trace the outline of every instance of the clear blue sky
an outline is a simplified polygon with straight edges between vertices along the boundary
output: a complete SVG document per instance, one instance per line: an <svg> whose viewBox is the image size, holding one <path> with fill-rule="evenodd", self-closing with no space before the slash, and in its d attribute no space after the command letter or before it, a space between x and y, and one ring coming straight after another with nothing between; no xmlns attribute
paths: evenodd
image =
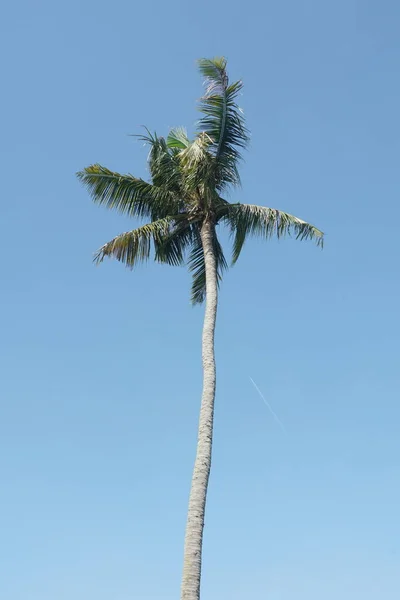
<svg viewBox="0 0 400 600"><path fill-rule="evenodd" d="M214 458L205 531L203 599L334 600L393 600L400 597L399 285L400 5L394 0L312 0L189 2L69 1L10 2L1 15L2 113L1 319L0 509L0 595L8 600L177 600L179 593L184 526L194 452L201 384L200 345L202 310L190 307L187 271L150 265L131 273L114 261L94 269L91 260L95 248L135 223L93 205L73 173L93 162L146 177L146 150L128 134L139 132L143 123L163 134L173 125L192 126L202 85L194 63L198 56L227 55L232 78L244 78L243 105L253 137L243 170L243 188L233 198L280 208L311 221L326 231L326 250L294 242L248 243L239 264L227 275L221 293L217 345L219 371ZM285 436L249 383L252 376L285 425Z"/></svg>

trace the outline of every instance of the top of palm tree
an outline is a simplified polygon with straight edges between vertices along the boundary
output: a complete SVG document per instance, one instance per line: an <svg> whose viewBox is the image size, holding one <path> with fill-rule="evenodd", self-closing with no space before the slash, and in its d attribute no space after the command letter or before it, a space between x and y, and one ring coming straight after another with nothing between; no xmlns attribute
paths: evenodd
<svg viewBox="0 0 400 600"><path fill-rule="evenodd" d="M323 246L323 234L319 229L296 217L275 209L250 204L230 203L223 196L229 187L241 185L238 168L241 158L241 151L247 147L249 137L242 112L236 101L242 86L241 80L229 84L225 58L199 59L199 69L205 81L205 92L199 103L199 108L203 115L198 124L198 132L193 140L189 139L184 128L173 128L165 139L147 130L140 138L150 146L149 159L151 183L129 174L121 175L95 163L76 174L87 188L94 201L133 217L149 219L147 224L118 236L101 247L94 258L99 263L107 256L115 257L131 268L139 262L149 258L153 247L155 260L172 265L187 263L193 276L192 299L194 303L202 302L205 296L205 266L200 234L203 223L208 220L213 226L214 244L219 279L228 266L214 226L220 223L226 225L233 236L233 263L237 261L247 236L251 233L266 238L293 234L298 239L310 239Z"/></svg>

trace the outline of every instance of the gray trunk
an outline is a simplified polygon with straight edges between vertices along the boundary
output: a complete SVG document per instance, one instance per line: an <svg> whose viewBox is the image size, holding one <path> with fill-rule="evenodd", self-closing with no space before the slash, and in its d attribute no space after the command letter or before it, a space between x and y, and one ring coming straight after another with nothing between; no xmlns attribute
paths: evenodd
<svg viewBox="0 0 400 600"><path fill-rule="evenodd" d="M214 404L216 384L216 372L214 348L214 338L218 299L217 270L213 239L214 233L214 226L210 221L205 221L202 227L201 236L205 260L206 280L206 302L202 341L203 383L203 388L199 424L197 450L192 480L186 529L183 574L181 592L181 600L200 600L200 588L202 553L202 543L207 490L211 464L213 427Z"/></svg>

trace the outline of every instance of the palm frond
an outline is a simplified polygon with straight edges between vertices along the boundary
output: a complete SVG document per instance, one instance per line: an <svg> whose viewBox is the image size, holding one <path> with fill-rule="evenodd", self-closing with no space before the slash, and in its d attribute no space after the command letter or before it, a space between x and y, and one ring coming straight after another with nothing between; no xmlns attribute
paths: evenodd
<svg viewBox="0 0 400 600"><path fill-rule="evenodd" d="M156 132L152 133L151 132L149 128L145 126L143 126L143 130L144 129L146 133L144 134L131 134L132 137L135 137L147 144L151 145L157 138L157 136Z"/></svg>
<svg viewBox="0 0 400 600"><path fill-rule="evenodd" d="M200 188L204 197L205 190L212 186L213 164L214 159L208 150L212 142L207 134L201 133L191 142L189 146L180 152L179 157L180 164L183 175L183 183L186 194L189 194L195 190Z"/></svg>
<svg viewBox="0 0 400 600"><path fill-rule="evenodd" d="M176 218L174 226L170 228L168 235L162 238L156 249L156 258L159 262L168 264L174 266L178 266L184 263L186 251L189 249L196 237L196 233L198 229L198 223L189 218L185 215L180 215L179 218Z"/></svg>
<svg viewBox="0 0 400 600"><path fill-rule="evenodd" d="M181 175L179 167L179 162L177 156L177 150L169 147L167 141L164 137L158 136L156 132L152 133L145 127L146 133L136 137L145 142L150 148L148 157L148 161L152 182L157 187L161 187L168 191L179 195L181 191L180 187L181 181Z"/></svg>
<svg viewBox="0 0 400 600"><path fill-rule="evenodd" d="M246 147L249 139L248 132L245 126L243 114L235 101L243 86L242 82L238 81L230 85L226 69L226 58L216 58L214 59L201 59L198 64L201 73L205 78L206 91L200 102L199 109L204 115L199 124L200 131L204 131L213 141L212 149L215 155L217 167L216 172L216 183L220 190L227 185L240 185L240 180L238 169L238 163L241 158L240 150Z"/></svg>
<svg viewBox="0 0 400 600"><path fill-rule="evenodd" d="M192 304L202 304L206 296L206 273L204 255L199 229L197 230L195 239L193 240L192 247L188 260L189 269L192 274L192 285L191 296ZM228 267L222 248L215 232L214 239L214 248L217 266L217 272L218 286L222 279L222 274Z"/></svg>
<svg viewBox="0 0 400 600"><path fill-rule="evenodd" d="M101 263L105 257L112 257L124 263L127 267L132 268L139 262L146 261L150 256L152 244L156 249L162 242L163 238L168 236L173 218L167 217L144 225L134 230L120 234L112 240L101 247L95 255L94 260L97 263Z"/></svg>
<svg viewBox="0 0 400 600"><path fill-rule="evenodd" d="M158 187L146 182L142 179L136 178L129 174L125 175L114 172L98 164L94 164L77 173L79 179L88 190L94 202L128 215L140 217L150 217L152 220L179 212L180 203L178 195L163 187Z"/></svg>
<svg viewBox="0 0 400 600"><path fill-rule="evenodd" d="M170 130L170 131L167 137L167 144L168 148L177 148L183 150L190 145L190 140L188 139L186 129L182 127L178 127Z"/></svg>
<svg viewBox="0 0 400 600"><path fill-rule="evenodd" d="M207 159L207 152L212 142L208 135L204 133L200 133L184 150L180 151L180 160L181 164L187 171L196 169L198 165L204 163Z"/></svg>
<svg viewBox="0 0 400 600"><path fill-rule="evenodd" d="M261 236L267 238L274 236L278 238L287 235L294 235L296 239L303 240L311 240L316 242L317 246L323 246L323 241L324 235L319 229L295 216L289 214L279 210L257 205L239 204L234 204L224 208L224 214L221 219L229 226L234 236L233 251L232 260L234 264L238 259L246 238L249 234Z"/></svg>

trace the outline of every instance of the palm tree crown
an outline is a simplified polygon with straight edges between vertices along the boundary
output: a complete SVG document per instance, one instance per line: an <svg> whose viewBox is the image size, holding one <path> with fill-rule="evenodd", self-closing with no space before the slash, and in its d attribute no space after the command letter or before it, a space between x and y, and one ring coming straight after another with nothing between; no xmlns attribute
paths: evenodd
<svg viewBox="0 0 400 600"><path fill-rule="evenodd" d="M94 201L133 217L147 219L148 223L116 237L101 247L96 254L95 260L100 263L106 256L114 257L131 268L150 257L152 252L156 261L173 265L187 264L192 274L192 303L203 303L206 290L204 253L200 233L204 223L209 222L211 226L219 282L228 265L216 233L216 224L225 225L233 236L232 263L237 262L247 235L252 234L266 238L293 233L300 240L311 239L321 246L323 242L323 233L305 221L281 211L263 206L228 202L224 197L228 189L240 185L238 166L241 159L241 150L246 148L249 139L242 112L235 101L242 88L242 81L229 84L225 58L199 60L199 69L205 80L205 92L198 105L203 115L198 124L198 134L190 141L184 128L173 128L166 138L148 132L140 138L150 146L149 161L151 184L130 174L122 175L95 163L76 174L88 189Z"/></svg>

